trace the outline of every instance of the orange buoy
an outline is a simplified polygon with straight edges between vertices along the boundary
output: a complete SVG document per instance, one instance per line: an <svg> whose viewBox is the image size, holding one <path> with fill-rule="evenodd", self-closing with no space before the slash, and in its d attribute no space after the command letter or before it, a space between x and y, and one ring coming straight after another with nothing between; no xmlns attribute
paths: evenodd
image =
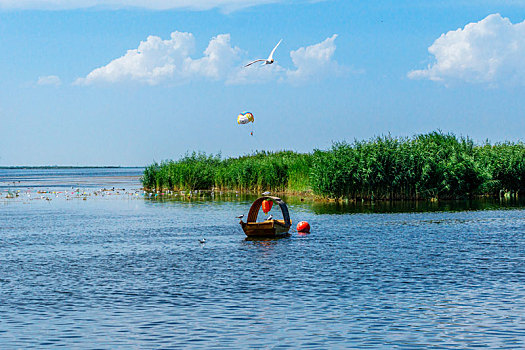
<svg viewBox="0 0 525 350"><path fill-rule="evenodd" d="M302 221L297 224L297 231L300 232L305 233L309 233L310 231L310 227L309 223L305 221Z"/></svg>
<svg viewBox="0 0 525 350"><path fill-rule="evenodd" d="M271 209L273 205L273 201L269 200L264 200L262 203L262 209L265 214L267 214Z"/></svg>

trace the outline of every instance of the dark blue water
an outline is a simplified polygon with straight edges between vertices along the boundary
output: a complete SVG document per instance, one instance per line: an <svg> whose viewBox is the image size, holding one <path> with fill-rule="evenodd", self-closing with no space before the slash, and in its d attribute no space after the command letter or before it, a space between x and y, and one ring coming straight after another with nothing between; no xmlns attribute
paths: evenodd
<svg viewBox="0 0 525 350"><path fill-rule="evenodd" d="M21 189L19 197L0 200L0 348L395 348L525 348L525 210L519 209L405 213L348 213L321 205L289 200L292 221L308 220L313 228L311 235L301 236L295 233L284 239L265 241L247 241L235 216L248 211L252 200L241 196L183 199L162 201L145 198L134 190L141 186L134 177L126 185L127 191L103 197L89 192L85 197L46 193L44 198L27 197L28 189ZM199 238L207 238L205 245L198 242Z"/></svg>

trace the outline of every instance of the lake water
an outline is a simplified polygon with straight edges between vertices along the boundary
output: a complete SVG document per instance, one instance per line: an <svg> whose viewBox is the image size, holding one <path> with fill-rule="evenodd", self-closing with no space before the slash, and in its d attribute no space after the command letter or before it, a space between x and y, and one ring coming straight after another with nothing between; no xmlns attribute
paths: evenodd
<svg viewBox="0 0 525 350"><path fill-rule="evenodd" d="M292 221L308 220L313 231L304 237L295 232L279 240L247 241L235 216L246 214L254 197L221 193L150 197L139 190L141 169L7 169L0 172L0 348L258 348L478 348L525 348L525 212L521 203L468 202L355 205L320 204L287 197ZM205 245L197 241L206 237Z"/></svg>

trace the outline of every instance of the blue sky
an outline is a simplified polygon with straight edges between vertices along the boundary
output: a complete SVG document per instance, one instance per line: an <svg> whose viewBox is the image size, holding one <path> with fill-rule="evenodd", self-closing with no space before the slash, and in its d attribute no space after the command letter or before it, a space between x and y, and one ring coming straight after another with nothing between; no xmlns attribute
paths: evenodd
<svg viewBox="0 0 525 350"><path fill-rule="evenodd" d="M234 156L261 150L290 149L303 152L330 147L333 141L360 139L390 133L395 136L406 136L438 130L470 136L479 143L487 139L494 142L523 140L525 133L525 23L525 5L511 1L386 1L363 2L359 1L199 0L127 0L100 1L88 0L50 1L0 0L0 165L144 165L167 159L176 159L188 151L195 150ZM276 51L274 65L241 67L251 59L265 58L281 37L283 41ZM237 126L236 117L242 111L251 111L255 115L254 136L250 136L251 126Z"/></svg>

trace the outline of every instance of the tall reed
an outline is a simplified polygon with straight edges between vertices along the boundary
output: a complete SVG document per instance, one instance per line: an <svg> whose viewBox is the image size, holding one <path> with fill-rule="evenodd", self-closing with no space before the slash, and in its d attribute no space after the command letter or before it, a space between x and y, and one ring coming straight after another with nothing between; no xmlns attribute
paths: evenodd
<svg viewBox="0 0 525 350"><path fill-rule="evenodd" d="M434 133L419 135L411 139L387 136L377 137L368 141L355 141L351 144L345 142L335 143L329 151L315 150L311 181L314 192L335 198L366 199L411 199L434 198L462 198L479 194L478 189L490 176L475 159L474 144L469 138L456 138L453 134Z"/></svg>
<svg viewBox="0 0 525 350"><path fill-rule="evenodd" d="M280 192L312 192L320 197L375 200L380 199L454 199L485 195L517 194L525 191L525 145L521 143L509 143L476 145L469 137L458 137L453 134L438 132L433 132L409 138L398 138L387 135L359 141L334 143L329 150L316 150L312 153L302 154L290 151L274 152L260 152L236 158L223 159L218 155L208 155L201 153L192 153L176 161L165 161L160 164L154 163L145 169L142 182L145 188L154 190L171 189L209 189L213 187L228 190L254 191L269 190Z"/></svg>
<svg viewBox="0 0 525 350"><path fill-rule="evenodd" d="M149 165L145 170L142 181L144 188L158 190L168 189L175 190L189 189L188 190L216 188L226 190L257 191L264 190L300 192L309 190L309 155L289 151L275 152L262 152L236 158L221 159L220 155L213 156L200 153L194 153L185 156L177 161L165 161L160 164Z"/></svg>

